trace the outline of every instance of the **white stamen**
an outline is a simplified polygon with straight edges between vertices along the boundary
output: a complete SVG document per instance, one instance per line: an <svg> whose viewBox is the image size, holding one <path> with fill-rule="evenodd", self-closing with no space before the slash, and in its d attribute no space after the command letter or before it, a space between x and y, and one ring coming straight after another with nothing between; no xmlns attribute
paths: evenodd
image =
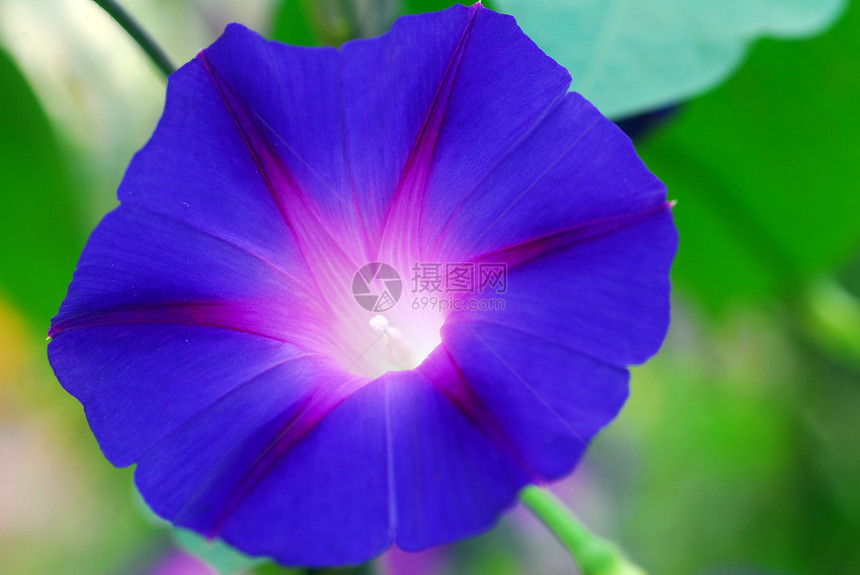
<svg viewBox="0 0 860 575"><path fill-rule="evenodd" d="M388 320L384 316L380 315L376 315L370 319L369 324L370 322L371 327L378 332L382 333L386 331L389 325Z"/></svg>
<svg viewBox="0 0 860 575"><path fill-rule="evenodd" d="M390 324L387 318L381 315L375 315L369 322L372 328L376 331L382 334L379 343L382 344L387 361L396 369L411 369L416 367L421 362L416 362L415 354L405 339L402 332L398 329Z"/></svg>

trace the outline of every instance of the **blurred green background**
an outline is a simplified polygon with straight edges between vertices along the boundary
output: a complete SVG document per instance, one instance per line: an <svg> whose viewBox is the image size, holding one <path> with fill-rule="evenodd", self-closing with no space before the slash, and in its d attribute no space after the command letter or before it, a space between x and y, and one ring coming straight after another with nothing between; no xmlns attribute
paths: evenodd
<svg viewBox="0 0 860 575"><path fill-rule="evenodd" d="M555 488L593 530L616 541L652 575L720 574L855 575L860 573L860 142L860 6L833 0L726 1L723 7L691 0L621 2L496 0L485 5L512 13L544 50L571 69L575 85L617 121L639 115L635 142L645 162L669 187L682 242L674 271L674 321L664 348L649 364L633 369L632 397L619 418L601 435L576 473ZM115 191L130 157L148 139L163 106L164 80L123 31L90 0L0 0L0 475L0 573L5 575L154 573L184 575L221 571L271 574L288 572L172 532L148 515L134 492L131 469L115 470L101 455L77 402L61 390L47 364L44 339L89 231L115 203ZM125 4L178 65L214 40L229 21L241 21L271 37L299 44L332 44L384 32L398 14L444 8L451 2L424 0L128 0ZM486 536L416 555L393 553L368 566L347 572L399 575L572 573L575 568L559 544L519 508ZM205 557L207 565L177 552L180 547Z"/></svg>

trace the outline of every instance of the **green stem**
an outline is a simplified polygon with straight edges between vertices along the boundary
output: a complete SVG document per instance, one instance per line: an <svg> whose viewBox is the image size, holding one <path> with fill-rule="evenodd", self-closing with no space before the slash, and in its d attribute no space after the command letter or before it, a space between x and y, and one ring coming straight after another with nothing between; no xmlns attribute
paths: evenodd
<svg viewBox="0 0 860 575"><path fill-rule="evenodd" d="M584 575L646 575L643 570L629 561L615 544L598 537L581 524L573 514L561 501L548 491L534 486L529 486L520 493L520 500L556 537L568 549Z"/></svg>
<svg viewBox="0 0 860 575"><path fill-rule="evenodd" d="M807 340L817 345L831 356L856 369L860 366L860 300L833 279L822 279L810 285L795 302L790 316Z"/></svg>
<svg viewBox="0 0 860 575"><path fill-rule="evenodd" d="M175 67L157 44L131 15L117 2L113 0L93 0L123 28L142 49L160 71L167 77L175 71Z"/></svg>
<svg viewBox="0 0 860 575"><path fill-rule="evenodd" d="M358 38L364 35L359 22L357 11L351 0L339 0L339 10L344 19L349 30L349 35L350 39Z"/></svg>

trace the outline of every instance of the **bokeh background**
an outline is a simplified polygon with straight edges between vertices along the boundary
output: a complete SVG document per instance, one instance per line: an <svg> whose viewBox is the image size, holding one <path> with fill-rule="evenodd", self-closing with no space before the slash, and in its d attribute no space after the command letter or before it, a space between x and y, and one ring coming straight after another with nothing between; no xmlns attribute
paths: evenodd
<svg viewBox="0 0 860 575"><path fill-rule="evenodd" d="M496 0L485 5L512 13L545 51L572 70L574 85L628 131L646 163L669 187L682 240L673 275L674 321L662 352L645 366L634 368L631 399L618 419L602 433L575 474L554 488L594 531L615 541L652 575L857 575L860 565L860 4L839 0L752 0L715 3L697 1ZM115 191L130 158L151 134L163 106L164 79L124 32L90 0L0 0L0 573L6 575L295 573L170 530L148 512L134 491L131 469L116 470L102 457L77 401L63 392L47 366L45 337L89 232L116 202ZM229 21L240 21L271 37L300 44L332 44L384 32L398 14L445 8L444 0L127 0L123 3L179 65L214 40ZM563 548L529 515L518 508L482 537L418 554L390 553L372 564L343 572L398 575L575 573Z"/></svg>

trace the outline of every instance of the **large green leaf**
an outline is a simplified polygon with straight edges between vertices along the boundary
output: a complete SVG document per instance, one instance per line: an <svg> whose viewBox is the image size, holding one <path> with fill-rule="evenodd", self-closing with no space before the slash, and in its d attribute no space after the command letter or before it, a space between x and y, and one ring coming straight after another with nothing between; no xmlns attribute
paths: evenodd
<svg viewBox="0 0 860 575"><path fill-rule="evenodd" d="M824 29L840 12L846 0L726 0L706 2L699 0L494 0L498 10L514 15L522 28L546 52L572 72L574 89L582 93L607 116L619 118L686 99L719 83L738 66L750 41L762 35L785 37L808 35Z"/></svg>
<svg viewBox="0 0 860 575"><path fill-rule="evenodd" d="M0 290L20 309L46 331L49 319L54 315L65 293L78 255L83 245L83 232L77 228L72 182L60 146L47 118L27 82L11 58L0 49L0 91L3 107L0 117L0 194L2 201L0 212Z"/></svg>
<svg viewBox="0 0 860 575"><path fill-rule="evenodd" d="M854 4L843 21L827 35L804 43L762 42L740 72L723 87L687 105L675 121L638 148L647 164L669 186L670 196L680 200L675 210L682 243L674 270L677 281L713 307L800 288L809 277L827 272L850 256L860 240L860 163L857 152L860 118L856 111L860 96L860 6Z"/></svg>

